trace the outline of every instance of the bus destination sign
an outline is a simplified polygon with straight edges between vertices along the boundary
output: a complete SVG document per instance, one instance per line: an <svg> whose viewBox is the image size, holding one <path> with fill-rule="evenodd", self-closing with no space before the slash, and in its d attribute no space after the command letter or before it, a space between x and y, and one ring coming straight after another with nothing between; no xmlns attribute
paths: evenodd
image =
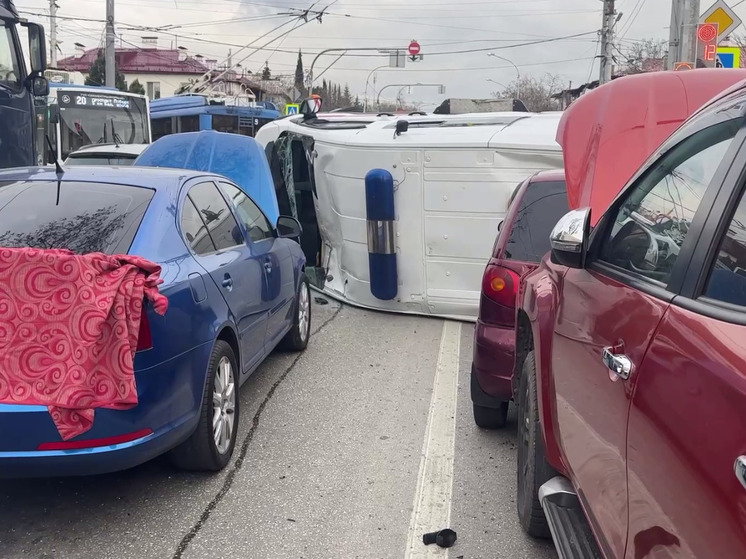
<svg viewBox="0 0 746 559"><path fill-rule="evenodd" d="M131 100L127 97L94 93L86 93L71 91L59 91L58 101L61 109L66 108L79 108L124 109L126 110L131 108Z"/></svg>

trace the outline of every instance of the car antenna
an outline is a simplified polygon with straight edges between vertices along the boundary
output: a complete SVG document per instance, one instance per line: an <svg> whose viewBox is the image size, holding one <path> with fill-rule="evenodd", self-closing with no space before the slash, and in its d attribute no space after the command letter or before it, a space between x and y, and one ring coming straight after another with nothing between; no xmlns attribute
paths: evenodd
<svg viewBox="0 0 746 559"><path fill-rule="evenodd" d="M45 136L50 151L54 158L55 167L57 175L61 175L65 172L63 168L59 161L57 153L53 146L50 138L47 133Z"/></svg>

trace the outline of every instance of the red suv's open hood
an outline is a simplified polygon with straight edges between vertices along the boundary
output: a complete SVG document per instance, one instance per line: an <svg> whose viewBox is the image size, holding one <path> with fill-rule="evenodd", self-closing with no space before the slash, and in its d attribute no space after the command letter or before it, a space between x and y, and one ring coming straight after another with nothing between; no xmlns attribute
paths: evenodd
<svg viewBox="0 0 746 559"><path fill-rule="evenodd" d="M617 79L584 95L570 106L562 116L557 135L557 141L562 147L570 208L591 207L591 223L595 224L627 182L645 161L681 123L706 103L735 84L746 79L746 70L699 69L691 71L646 73Z"/></svg>

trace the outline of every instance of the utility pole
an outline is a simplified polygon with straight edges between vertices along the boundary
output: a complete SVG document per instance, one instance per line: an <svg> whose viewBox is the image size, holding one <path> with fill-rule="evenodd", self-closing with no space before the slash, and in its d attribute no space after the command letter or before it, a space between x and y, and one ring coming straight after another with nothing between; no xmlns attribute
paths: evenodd
<svg viewBox="0 0 746 559"><path fill-rule="evenodd" d="M108 87L115 87L115 75L116 70L115 65L115 41L114 18L114 0L106 0L106 37L105 60L105 85Z"/></svg>
<svg viewBox="0 0 746 559"><path fill-rule="evenodd" d="M611 81L612 77L613 56L612 52L613 42L613 31L616 21L615 0L603 0L603 25L601 31L601 56L599 86Z"/></svg>
<svg viewBox="0 0 746 559"><path fill-rule="evenodd" d="M52 68L57 68L57 29L56 12L59 7L56 2L56 0L50 0L49 4L50 6L50 59Z"/></svg>
<svg viewBox="0 0 746 559"><path fill-rule="evenodd" d="M668 70L674 70L677 62L686 62L695 67L697 54L697 41L696 34L700 13L700 0L672 0L671 19L669 41Z"/></svg>
<svg viewBox="0 0 746 559"><path fill-rule="evenodd" d="M677 0L672 0L669 40L669 46L666 70L674 70L676 63L680 61L681 59L679 55L681 22L681 13L680 15L681 2Z"/></svg>

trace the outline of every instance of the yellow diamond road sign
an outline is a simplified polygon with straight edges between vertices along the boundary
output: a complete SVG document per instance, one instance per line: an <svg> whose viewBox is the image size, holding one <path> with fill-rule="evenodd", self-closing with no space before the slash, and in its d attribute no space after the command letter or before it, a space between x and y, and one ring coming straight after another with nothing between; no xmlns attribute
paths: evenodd
<svg viewBox="0 0 746 559"><path fill-rule="evenodd" d="M708 10L703 13L700 19L700 23L711 23L718 24L719 34L719 38L723 38L731 34L737 28L741 25L742 21L728 5L722 0L717 0Z"/></svg>

